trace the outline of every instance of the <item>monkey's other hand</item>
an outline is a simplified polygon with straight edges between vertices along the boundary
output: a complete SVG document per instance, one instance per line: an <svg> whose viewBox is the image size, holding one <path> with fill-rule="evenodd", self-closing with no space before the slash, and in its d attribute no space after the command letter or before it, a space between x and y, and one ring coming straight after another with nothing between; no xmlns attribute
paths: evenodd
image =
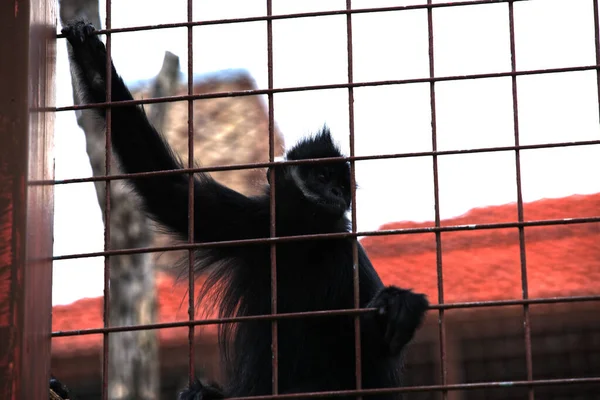
<svg viewBox="0 0 600 400"><path fill-rule="evenodd" d="M384 343L383 344L389 355L394 356L398 355L406 344L413 338L415 332L421 324L429 305L426 295L414 293L410 290L403 289L393 286L388 286L380 291L371 301L367 307L377 308L375 317L379 322L382 329Z"/></svg>
<svg viewBox="0 0 600 400"><path fill-rule="evenodd" d="M106 55L106 49L104 45L97 34L93 25L81 19L76 19L65 25L61 31L65 36L70 46L70 51L71 61L74 63L83 79L83 83L96 90L105 90L106 65L107 60Z"/></svg>
<svg viewBox="0 0 600 400"><path fill-rule="evenodd" d="M225 397L222 390L218 385L214 383L210 384L204 384L197 378L189 388L185 389L179 393L178 400L205 400L222 399Z"/></svg>

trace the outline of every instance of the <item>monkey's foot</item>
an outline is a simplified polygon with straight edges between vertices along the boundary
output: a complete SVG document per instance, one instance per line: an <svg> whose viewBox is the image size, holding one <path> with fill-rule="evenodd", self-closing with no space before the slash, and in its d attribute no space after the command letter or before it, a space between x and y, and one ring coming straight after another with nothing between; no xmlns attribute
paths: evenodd
<svg viewBox="0 0 600 400"><path fill-rule="evenodd" d="M403 348L413 337L415 332L421 324L429 305L426 295L414 293L411 290L401 289L394 286L388 286L380 291L367 306L377 308L376 317L382 325L384 345L387 349L390 355L396 355L400 353Z"/></svg>
<svg viewBox="0 0 600 400"><path fill-rule="evenodd" d="M49 383L49 389L51 389L56 395L60 396L60 398L67 400L73 399L67 387L57 379L53 377L51 377Z"/></svg>
<svg viewBox="0 0 600 400"><path fill-rule="evenodd" d="M200 380L196 379L192 385L188 388L183 390L179 394L178 400L205 400L222 399L225 397L221 388L216 384L210 384L204 385Z"/></svg>

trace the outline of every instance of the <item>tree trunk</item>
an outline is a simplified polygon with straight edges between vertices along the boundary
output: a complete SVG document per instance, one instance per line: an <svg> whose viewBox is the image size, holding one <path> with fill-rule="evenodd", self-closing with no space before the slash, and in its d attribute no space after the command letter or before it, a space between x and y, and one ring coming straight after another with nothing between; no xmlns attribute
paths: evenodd
<svg viewBox="0 0 600 400"><path fill-rule="evenodd" d="M158 330L145 330L144 331L111 333L109 339L108 398L112 400L136 399L145 400L159 400L160 389ZM151 254L133 254L110 257L110 326L138 325L155 323L157 319L157 306L154 268ZM151 246L153 239L152 226L140 207L139 201L121 181L110 181L110 250L146 247ZM105 176L105 128L97 124L97 119L90 115L91 110L77 110L77 122L86 135L86 147L94 176ZM98 0L60 0L60 19L62 25L74 18L85 18L97 28L101 29ZM167 51L163 66L153 86L153 97L170 95L176 88L179 69L179 59ZM149 106L149 118L157 128L161 129L168 103ZM105 204L106 182L95 182L99 203L105 219ZM111 174L118 174L118 161L112 156ZM74 105L82 103L73 84Z"/></svg>

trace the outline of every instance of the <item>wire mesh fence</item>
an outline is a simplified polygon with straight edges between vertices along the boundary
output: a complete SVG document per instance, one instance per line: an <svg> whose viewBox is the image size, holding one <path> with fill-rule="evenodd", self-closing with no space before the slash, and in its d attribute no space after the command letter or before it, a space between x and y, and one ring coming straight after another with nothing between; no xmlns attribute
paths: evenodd
<svg viewBox="0 0 600 400"><path fill-rule="evenodd" d="M357 9L347 0L345 9L291 14L273 14L272 0L266 0L266 16L195 21L193 17L194 1L187 0L187 22L111 28L111 0L106 1L106 27L97 33L106 36L107 55L111 54L113 35L161 29L182 28L187 29L187 94L111 103L111 68L107 65L107 103L44 108L40 111L63 112L101 107L107 110L105 176L73 179L32 181L32 185L66 185L89 182L104 182L106 189L103 220L110 221L111 209L110 181L184 173L189 175L188 243L167 246L120 249L110 249L111 224L105 226L103 251L53 256L53 261L101 257L105 258L103 317L103 327L52 332L52 338L102 334L102 397L108 400L109 334L117 332L188 327L188 370L190 382L196 377L195 329L199 326L259 320L271 320L272 350L272 396L260 396L255 398L333 397L347 395L366 396L392 392L405 393L408 398L445 398L457 399L494 398L596 398L600 383L598 356L586 352L598 348L600 326L589 322L598 306L600 294L544 297L530 296L531 275L528 271L527 228L600 223L600 215L554 219L526 219L524 215L523 187L521 162L523 151L600 145L600 139L546 143L522 144L520 133L518 82L520 77L588 71L597 71L597 95L600 99L600 26L597 0L593 0L596 64L567 67L521 70L517 68L514 6L527 0L487 0L420 4ZM362 389L360 315L376 311L369 308L360 308L358 268L354 268L354 309L292 313L278 313L277 250L279 244L294 241L423 234L434 236L437 292L427 294L434 300L429 314L435 314L435 321L430 319L427 338L416 342L407 359L407 366L414 364L404 387L392 389ZM110 257L127 254L184 250L188 252L188 294L197 293L193 274L196 249L259 244L269 244L271 259L271 315L196 320L195 311L198 307L192 294L188 297L188 320L135 326L110 326ZM197 243L194 239L194 173L262 168L280 165L304 165L347 160L351 167L352 197L351 226L348 232L278 237L275 222L276 203L275 190L270 191L270 216L269 238ZM356 367L355 390L280 395L278 377L278 321L293 318L324 318L334 315L354 315ZM432 162L434 223L425 227L359 231L357 227L355 177L356 164L366 160L430 158ZM445 156L461 157L470 154L492 154L510 151L514 156L517 219L505 222L448 225L443 222L440 211L439 159ZM147 172L125 175L111 169L111 109L118 107L187 101L188 166L180 171ZM519 253L520 299L447 302L445 289L444 236L455 232L478 232L502 229L516 230ZM360 155L355 152L355 124L354 93L357 88L410 85L425 84L429 86L431 133L431 151ZM513 141L511 145L449 150L438 149L438 127L436 89L441 82L455 82L503 78L511 80ZM278 94L333 89L346 90L348 94L349 155L343 158L276 161L274 96ZM453 7L473 7L503 3L509 26L510 71L444 76L435 75L434 14L437 10ZM357 59L353 53L353 17L364 14L380 14L424 9L427 14L428 56L428 77L373 81L356 81L353 75ZM269 161L202 167L194 165L194 102L208 99L244 97L266 95L268 117ZM250 90L194 94L194 27L233 24L263 21L266 25L267 71L267 88ZM347 74L345 82L304 86L278 87L274 84L273 22L328 16L346 16ZM570 370L570 378L560 378L551 367L555 363ZM549 323L542 316L549 315L563 322L561 329ZM359 264L357 244L354 240L352 264ZM456 310L469 311L470 319L452 312ZM275 169L270 169L270 182L275 182ZM496 353L485 355L491 349L497 349ZM592 170L586 179L594 179ZM463 354L458 362L455 353Z"/></svg>

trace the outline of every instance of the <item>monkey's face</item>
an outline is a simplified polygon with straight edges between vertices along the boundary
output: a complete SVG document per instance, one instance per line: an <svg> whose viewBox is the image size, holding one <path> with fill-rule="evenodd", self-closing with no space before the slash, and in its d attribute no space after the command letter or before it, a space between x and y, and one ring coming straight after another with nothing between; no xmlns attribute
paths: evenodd
<svg viewBox="0 0 600 400"><path fill-rule="evenodd" d="M351 202L350 179L350 166L348 162L340 161L321 164L304 164L286 167L283 175L286 183L290 183L298 189L302 197L307 200L313 208L322 213L326 213L337 218L341 217L349 209ZM342 153L333 141L329 129L325 127L315 135L302 140L286 153L286 160L303 160L333 158L342 157ZM292 191L295 197L298 191Z"/></svg>
<svg viewBox="0 0 600 400"><path fill-rule="evenodd" d="M321 165L317 164L313 165L298 166L300 178L303 184L299 186L308 200L324 211L337 215L342 215L350 206L351 201L350 182L350 172L348 163L330 163Z"/></svg>

